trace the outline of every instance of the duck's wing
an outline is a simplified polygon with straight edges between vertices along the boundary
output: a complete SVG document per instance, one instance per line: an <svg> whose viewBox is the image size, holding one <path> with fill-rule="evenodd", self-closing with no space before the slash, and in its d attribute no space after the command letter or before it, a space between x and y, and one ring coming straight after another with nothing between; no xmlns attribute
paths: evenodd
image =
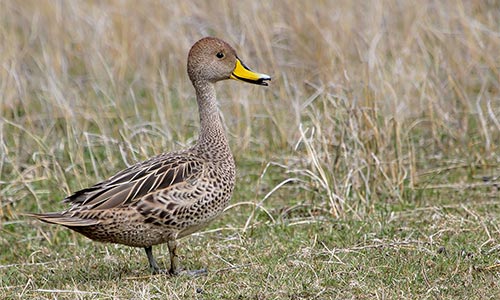
<svg viewBox="0 0 500 300"><path fill-rule="evenodd" d="M91 187L79 191L64 199L64 202L73 204L69 211L82 210L100 210L129 205L137 201L147 194L173 188L175 186L181 185L198 178L202 175L203 167L203 161L185 152L173 154L164 154L150 159L132 166L123 170L110 178Z"/></svg>

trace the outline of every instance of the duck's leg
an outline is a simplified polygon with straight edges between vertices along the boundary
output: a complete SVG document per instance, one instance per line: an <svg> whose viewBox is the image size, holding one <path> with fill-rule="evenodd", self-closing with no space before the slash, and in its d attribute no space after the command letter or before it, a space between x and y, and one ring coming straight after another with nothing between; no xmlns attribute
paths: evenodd
<svg viewBox="0 0 500 300"><path fill-rule="evenodd" d="M176 240L171 240L173 241L168 241L168 246L170 257L170 267L169 272L171 275L186 274L192 276L202 275L207 273L207 270L205 268L198 270L181 270L177 249L178 244Z"/></svg>
<svg viewBox="0 0 500 300"><path fill-rule="evenodd" d="M169 272L171 275L175 275L179 274L180 270L179 261L177 250L177 246L178 244L176 240L170 240L172 241L168 241L168 246L170 258L170 267Z"/></svg>
<svg viewBox="0 0 500 300"><path fill-rule="evenodd" d="M147 255L150 267L153 274L163 273L162 272L162 271L159 267L156 261L153 256L152 250L152 246L149 246L144 248Z"/></svg>

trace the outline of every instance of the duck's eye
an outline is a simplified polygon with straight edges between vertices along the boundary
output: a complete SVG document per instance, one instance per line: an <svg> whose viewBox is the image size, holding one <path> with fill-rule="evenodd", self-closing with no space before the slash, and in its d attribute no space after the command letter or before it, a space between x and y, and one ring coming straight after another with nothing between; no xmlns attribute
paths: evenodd
<svg viewBox="0 0 500 300"><path fill-rule="evenodd" d="M216 57L220 59L224 57L224 53L220 52L219 51L216 55Z"/></svg>

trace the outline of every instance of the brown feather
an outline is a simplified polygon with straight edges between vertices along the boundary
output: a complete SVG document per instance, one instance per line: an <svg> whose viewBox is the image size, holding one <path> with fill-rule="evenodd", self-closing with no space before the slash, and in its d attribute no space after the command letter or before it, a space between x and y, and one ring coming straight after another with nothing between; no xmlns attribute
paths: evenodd
<svg viewBox="0 0 500 300"><path fill-rule="evenodd" d="M42 221L47 223L56 224L68 227L78 227L95 225L99 224L99 220L93 219L86 219L80 218L70 215L65 215L65 213L44 213L40 214L24 214L27 216L34 217Z"/></svg>
<svg viewBox="0 0 500 300"><path fill-rule="evenodd" d="M130 204L150 193L168 189L175 185L183 182L187 179L195 178L201 176L202 164L198 159L177 154L179 155L171 157L160 155L145 162L140 163L126 169L114 176L89 188L79 191L68 197L63 201L73 203L70 211L78 210L82 208L94 210L95 209L108 209ZM178 163L182 160L182 164Z"/></svg>

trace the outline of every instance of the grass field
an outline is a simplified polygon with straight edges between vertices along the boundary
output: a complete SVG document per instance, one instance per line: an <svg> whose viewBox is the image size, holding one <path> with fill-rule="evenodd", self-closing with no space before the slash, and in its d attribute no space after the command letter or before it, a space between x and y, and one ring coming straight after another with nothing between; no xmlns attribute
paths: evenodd
<svg viewBox="0 0 500 300"><path fill-rule="evenodd" d="M37 1L0 1L0 299L499 299L500 295L500 9L498 1ZM56 211L66 207L59 201L68 194L102 180L130 164L160 153L191 145L197 138L198 120L194 91L186 74L186 56L191 45L206 34L220 37L234 45L243 61L253 69L274 77L268 88L233 82L218 83L218 98L238 168L236 191L225 214L207 229L181 240L181 262L189 269L207 267L207 276L151 276L143 249L95 243L69 230L22 217L22 213ZM168 266L168 248L164 245L153 248L160 264Z"/></svg>

